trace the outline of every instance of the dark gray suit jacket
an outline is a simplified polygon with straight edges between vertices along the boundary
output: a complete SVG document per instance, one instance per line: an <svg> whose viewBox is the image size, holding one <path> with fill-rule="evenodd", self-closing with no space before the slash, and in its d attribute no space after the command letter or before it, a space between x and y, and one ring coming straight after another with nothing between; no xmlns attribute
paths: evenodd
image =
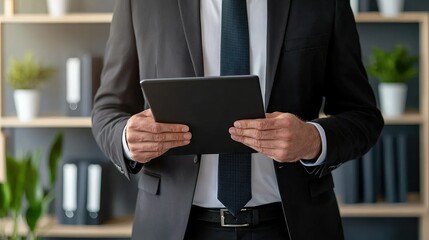
<svg viewBox="0 0 429 240"><path fill-rule="evenodd" d="M294 113L301 118L319 123L325 129L328 145L326 163L317 168L305 168L301 163L283 164L273 162L275 168L287 224L291 238L295 240L318 239L343 239L341 221L333 188L332 171L346 161L361 156L375 143L383 126L383 119L375 104L375 100L362 63L355 22L347 0L268 0L268 45L266 101L268 112L278 111ZM123 174L128 177L130 173L141 173L133 233L133 239L182 239L185 233L199 168L199 158L193 155L161 157L145 165L130 166L124 156L121 141L122 130L130 116L147 108L139 86L139 79L152 78L203 76L199 0L118 0L115 11L107 47L101 85L95 99L93 115L93 133L101 148ZM330 117L319 119L319 112L325 98L324 112Z"/></svg>

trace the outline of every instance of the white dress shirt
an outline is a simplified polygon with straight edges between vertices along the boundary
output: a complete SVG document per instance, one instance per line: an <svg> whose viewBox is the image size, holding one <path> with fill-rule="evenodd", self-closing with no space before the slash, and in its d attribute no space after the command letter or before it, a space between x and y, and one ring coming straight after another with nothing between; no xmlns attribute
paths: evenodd
<svg viewBox="0 0 429 240"><path fill-rule="evenodd" d="M250 55L250 73L259 76L262 96L265 96L266 76L267 48L267 0L247 0L248 21L249 27ZM220 76L221 18L222 0L200 0L202 44L204 71L205 76ZM269 203L281 201L273 163L273 160L261 154L252 154L252 171L251 176L252 198L246 206L256 206ZM209 155L202 155L200 169L194 197L193 204L203 207L212 208L221 208L225 206L217 199L218 161L218 154L211 154ZM314 165L322 164L326 155L326 139L325 139L324 150L319 158ZM321 134L325 138L323 130L320 126L316 126Z"/></svg>
<svg viewBox="0 0 429 240"><path fill-rule="evenodd" d="M265 96L266 76L267 48L267 0L247 0L248 21L249 27L250 55L250 73L259 76L262 96ZM200 0L202 45L204 68L204 72L205 76L220 76L220 70L221 18L222 0ZM254 153L251 158L252 164L251 180L252 192L252 198L246 206L251 207L281 201L273 163L273 160L259 153ZM218 154L208 154L201 157L200 168L193 201L194 205L210 208L224 208L223 204L217 199L218 161ZM324 130L320 125L312 123L318 130L320 134L322 143L322 151L316 162L312 164L300 162L306 166L314 166L322 164L326 157L326 138ZM125 155L131 160L130 152L127 146L124 129L122 139Z"/></svg>

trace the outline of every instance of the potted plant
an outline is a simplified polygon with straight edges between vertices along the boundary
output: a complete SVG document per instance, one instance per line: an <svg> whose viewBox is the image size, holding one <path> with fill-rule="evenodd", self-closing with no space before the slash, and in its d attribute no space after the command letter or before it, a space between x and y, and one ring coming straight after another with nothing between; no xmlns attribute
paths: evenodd
<svg viewBox="0 0 429 240"><path fill-rule="evenodd" d="M60 131L54 138L48 153L48 163L49 185L47 190L44 190L41 183L41 176L39 172L41 161L41 151L37 149L34 153L30 153L21 159L10 155L6 156L7 176L6 182L0 184L0 219L7 216L9 212L12 217L12 231L10 239L15 240L21 239L18 232L19 226L19 220L22 214L23 203L24 197L27 203L24 214L24 218L29 231L27 239L37 239L37 225L41 217L46 214L48 207L54 196L54 186L56 181L58 164L61 158L63 146L63 135Z"/></svg>
<svg viewBox="0 0 429 240"><path fill-rule="evenodd" d="M64 15L68 12L69 4L69 0L47 0L47 5L49 14L54 17L59 17Z"/></svg>
<svg viewBox="0 0 429 240"><path fill-rule="evenodd" d="M359 0L350 0L350 2L351 8L354 14L357 14L359 11Z"/></svg>
<svg viewBox="0 0 429 240"><path fill-rule="evenodd" d="M386 17L394 17L398 15L403 11L404 5L404 0L377 0L379 10L380 10L381 15L385 16Z"/></svg>
<svg viewBox="0 0 429 240"><path fill-rule="evenodd" d="M415 66L417 62L417 56L411 56L403 45L396 45L392 51L385 51L379 48L373 48L369 61L369 65L367 69L369 74L375 77L380 81L379 90L381 110L385 116L394 117L400 116L404 112L407 92L407 81L417 76L418 72Z"/></svg>
<svg viewBox="0 0 429 240"><path fill-rule="evenodd" d="M12 58L10 67L7 78L7 83L14 89L14 98L18 119L22 121L28 121L32 119L37 115L39 107L39 93L36 89L40 84L52 76L53 72L53 69L39 66L31 53L27 53L21 61Z"/></svg>

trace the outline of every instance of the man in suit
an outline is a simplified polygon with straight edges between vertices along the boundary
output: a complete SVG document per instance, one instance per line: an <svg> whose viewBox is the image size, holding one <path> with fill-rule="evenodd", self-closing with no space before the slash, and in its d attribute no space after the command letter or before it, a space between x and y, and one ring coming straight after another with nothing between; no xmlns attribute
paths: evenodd
<svg viewBox="0 0 429 240"><path fill-rule="evenodd" d="M345 162L363 155L377 140L383 126L383 119L378 109L361 60L359 41L354 19L347 0L217 0L119 0L116 5L107 47L101 85L95 98L93 117L93 132L99 145L119 170L128 178L130 173L140 174L138 196L133 229L133 239L237 239L248 237L254 239L343 239L341 220L333 188L332 171ZM149 78L186 77L220 75L225 61L235 56L223 53L225 18L223 12L231 10L227 7L240 1L247 5L233 8L241 13L230 13L233 19L245 19L245 28L235 26L231 29L246 30L248 49L248 73L259 75L267 114L265 119L237 120L229 130L232 139L252 147L258 152L251 155L251 199L245 201L244 211L224 210L223 200L218 199L218 181L222 178L218 169L222 155L198 155L164 156L165 152L172 148L189 144L192 139L192 129L185 125L156 123L140 89L139 80ZM324 112L328 117L318 118L322 102ZM226 196L235 195L235 191L226 191Z"/></svg>

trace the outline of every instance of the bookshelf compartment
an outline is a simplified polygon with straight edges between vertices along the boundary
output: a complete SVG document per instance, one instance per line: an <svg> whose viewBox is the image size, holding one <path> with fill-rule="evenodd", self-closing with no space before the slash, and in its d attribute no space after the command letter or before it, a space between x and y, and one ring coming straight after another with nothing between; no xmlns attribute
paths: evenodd
<svg viewBox="0 0 429 240"><path fill-rule="evenodd" d="M368 240L381 240L385 239L392 240L401 240L405 239L410 240L415 240L419 239L419 219L417 218L343 218L344 225L344 229L346 234L344 239L353 240L359 240L363 239Z"/></svg>

